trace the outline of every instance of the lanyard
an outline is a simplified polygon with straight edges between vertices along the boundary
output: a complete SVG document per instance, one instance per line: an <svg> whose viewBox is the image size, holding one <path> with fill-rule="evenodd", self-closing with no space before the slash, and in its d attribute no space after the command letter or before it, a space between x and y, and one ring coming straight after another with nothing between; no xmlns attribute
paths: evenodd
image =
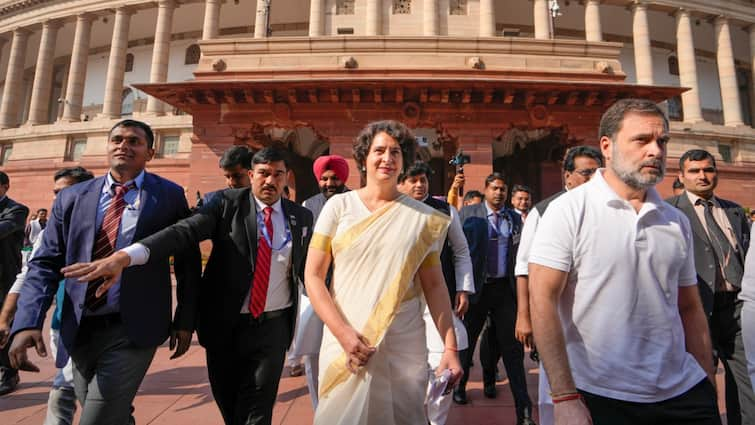
<svg viewBox="0 0 755 425"><path fill-rule="evenodd" d="M510 229L509 218L505 214L493 213L493 217L488 216L488 222L492 231L491 240L497 240L505 235L503 233L510 233ZM501 223L506 223L506 225L508 232L502 232L500 229ZM495 223L496 219L496 215L499 220L497 224ZM492 222L490 221L492 217Z"/></svg>
<svg viewBox="0 0 755 425"><path fill-rule="evenodd" d="M268 245L274 251L279 251L283 249L292 239L292 237L287 220L284 219L285 237L283 242L277 247L274 246L272 242L272 235L269 235L266 227L264 221L264 213L258 211L256 215L257 215L257 223L260 235L265 241ZM272 222L272 215L271 220Z"/></svg>

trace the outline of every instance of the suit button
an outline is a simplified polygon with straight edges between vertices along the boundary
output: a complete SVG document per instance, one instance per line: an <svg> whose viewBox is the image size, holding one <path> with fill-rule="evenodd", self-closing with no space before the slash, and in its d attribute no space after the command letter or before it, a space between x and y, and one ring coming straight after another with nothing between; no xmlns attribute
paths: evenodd
<svg viewBox="0 0 755 425"><path fill-rule="evenodd" d="M705 247L705 251L708 252L710 251L710 248L709 247Z"/></svg>
<svg viewBox="0 0 755 425"><path fill-rule="evenodd" d="M714 266L711 264L709 264L708 268L712 269Z"/></svg>
<svg viewBox="0 0 755 425"><path fill-rule="evenodd" d="M81 305L80 303L78 307L81 309L83 309L85 306L83 303Z"/></svg>

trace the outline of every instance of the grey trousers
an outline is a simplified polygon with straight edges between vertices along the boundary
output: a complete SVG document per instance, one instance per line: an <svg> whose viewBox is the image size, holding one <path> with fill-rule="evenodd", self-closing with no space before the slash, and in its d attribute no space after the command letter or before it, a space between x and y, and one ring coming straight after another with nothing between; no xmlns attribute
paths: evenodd
<svg viewBox="0 0 755 425"><path fill-rule="evenodd" d="M85 317L81 323L74 348L70 354L73 362L74 384L76 395L82 407L80 425L126 425L130 422L132 402L156 351L156 347L137 347L127 337L124 326L117 320L107 320L95 317Z"/></svg>
<svg viewBox="0 0 755 425"><path fill-rule="evenodd" d="M53 387L50 392L48 400L46 419L43 425L72 425L76 408L76 397L75 392L72 388L66 387Z"/></svg>

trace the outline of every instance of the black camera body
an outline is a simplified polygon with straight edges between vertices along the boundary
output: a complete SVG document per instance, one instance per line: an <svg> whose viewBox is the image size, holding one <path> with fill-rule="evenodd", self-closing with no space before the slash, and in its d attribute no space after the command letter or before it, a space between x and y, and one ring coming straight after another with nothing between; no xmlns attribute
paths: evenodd
<svg viewBox="0 0 755 425"><path fill-rule="evenodd" d="M458 173L463 173L463 166L466 164L471 163L471 159L469 155L465 155L461 149L460 149L456 155L449 160L449 164L456 167Z"/></svg>

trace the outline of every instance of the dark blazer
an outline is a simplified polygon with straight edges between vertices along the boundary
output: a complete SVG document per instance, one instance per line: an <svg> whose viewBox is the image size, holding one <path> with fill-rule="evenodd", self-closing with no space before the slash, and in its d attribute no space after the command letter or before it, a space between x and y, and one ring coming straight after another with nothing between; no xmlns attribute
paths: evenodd
<svg viewBox="0 0 755 425"><path fill-rule="evenodd" d="M252 284L258 241L257 218L257 206L253 200L250 188L224 190L215 196L192 216L140 242L150 249L150 256L164 258L184 245L212 239L213 247L203 275L200 293L198 334L200 343L207 348L228 348L227 344L232 341L231 331L239 319L243 301ZM293 335L298 297L298 284L302 284L307 249L312 230L312 215L310 211L286 199L282 199L282 207L292 235L292 255L289 281L293 305L291 312L291 335Z"/></svg>
<svg viewBox="0 0 755 425"><path fill-rule="evenodd" d="M94 225L101 191L106 180L104 176L66 188L57 195L44 235L42 243L35 256L29 262L29 267L19 300L12 333L31 328L41 329L48 309L55 295L59 283L63 277L59 269L74 263L91 261L94 242L97 230ZM177 305L173 322L171 318L172 304L170 265L167 257L151 257L147 264L126 268L121 276L120 297L120 313L129 338L135 345L143 347L157 346L165 341L173 324L174 328L193 331L195 326L196 307L201 269L199 250L197 244L185 244L182 250L176 252L174 266L177 282ZM133 239L135 242L176 222L190 213L183 189L174 183L151 173L145 173L140 198L142 205ZM65 279L66 290L61 319L61 335L65 348L72 350L82 313L87 285L72 279Z"/></svg>
<svg viewBox="0 0 755 425"><path fill-rule="evenodd" d="M485 200L481 203L464 207L460 212L460 218L464 226L467 235L471 253L473 245L480 248L477 255L480 257L477 262L473 259L476 293L471 302L476 302L481 291L482 286L487 278L487 245L489 236L487 214L487 210L485 204ZM507 269L506 277L512 291L516 292L516 283L514 275L514 267L521 234L522 224L521 217L509 208L504 208L503 211L508 218L512 228L508 244ZM485 224L485 232L476 231L473 237L478 240L471 241L467 232L467 221L472 218L483 219ZM470 226L480 227L479 224L470 223Z"/></svg>
<svg viewBox="0 0 755 425"><path fill-rule="evenodd" d="M712 314L716 279L716 262L713 249L703 224L699 219L686 193L669 198L665 201L681 210L689 219L693 233L694 254L698 283L703 306L708 315ZM735 203L721 198L717 198L720 205L725 211L735 233L739 247L739 252L743 265L750 241L750 231L746 215L742 207Z"/></svg>
<svg viewBox="0 0 755 425"><path fill-rule="evenodd" d="M15 280L16 274L21 270L21 251L24 239L25 223L30 210L25 206L14 201L6 196L0 203L0 304L3 300Z"/></svg>
<svg viewBox="0 0 755 425"><path fill-rule="evenodd" d="M452 305L454 304L456 295L456 284L454 258L454 254L449 242L448 236L446 236L441 252L440 256L442 271ZM450 206L447 202L436 199L429 195L424 201L424 203L450 217Z"/></svg>

